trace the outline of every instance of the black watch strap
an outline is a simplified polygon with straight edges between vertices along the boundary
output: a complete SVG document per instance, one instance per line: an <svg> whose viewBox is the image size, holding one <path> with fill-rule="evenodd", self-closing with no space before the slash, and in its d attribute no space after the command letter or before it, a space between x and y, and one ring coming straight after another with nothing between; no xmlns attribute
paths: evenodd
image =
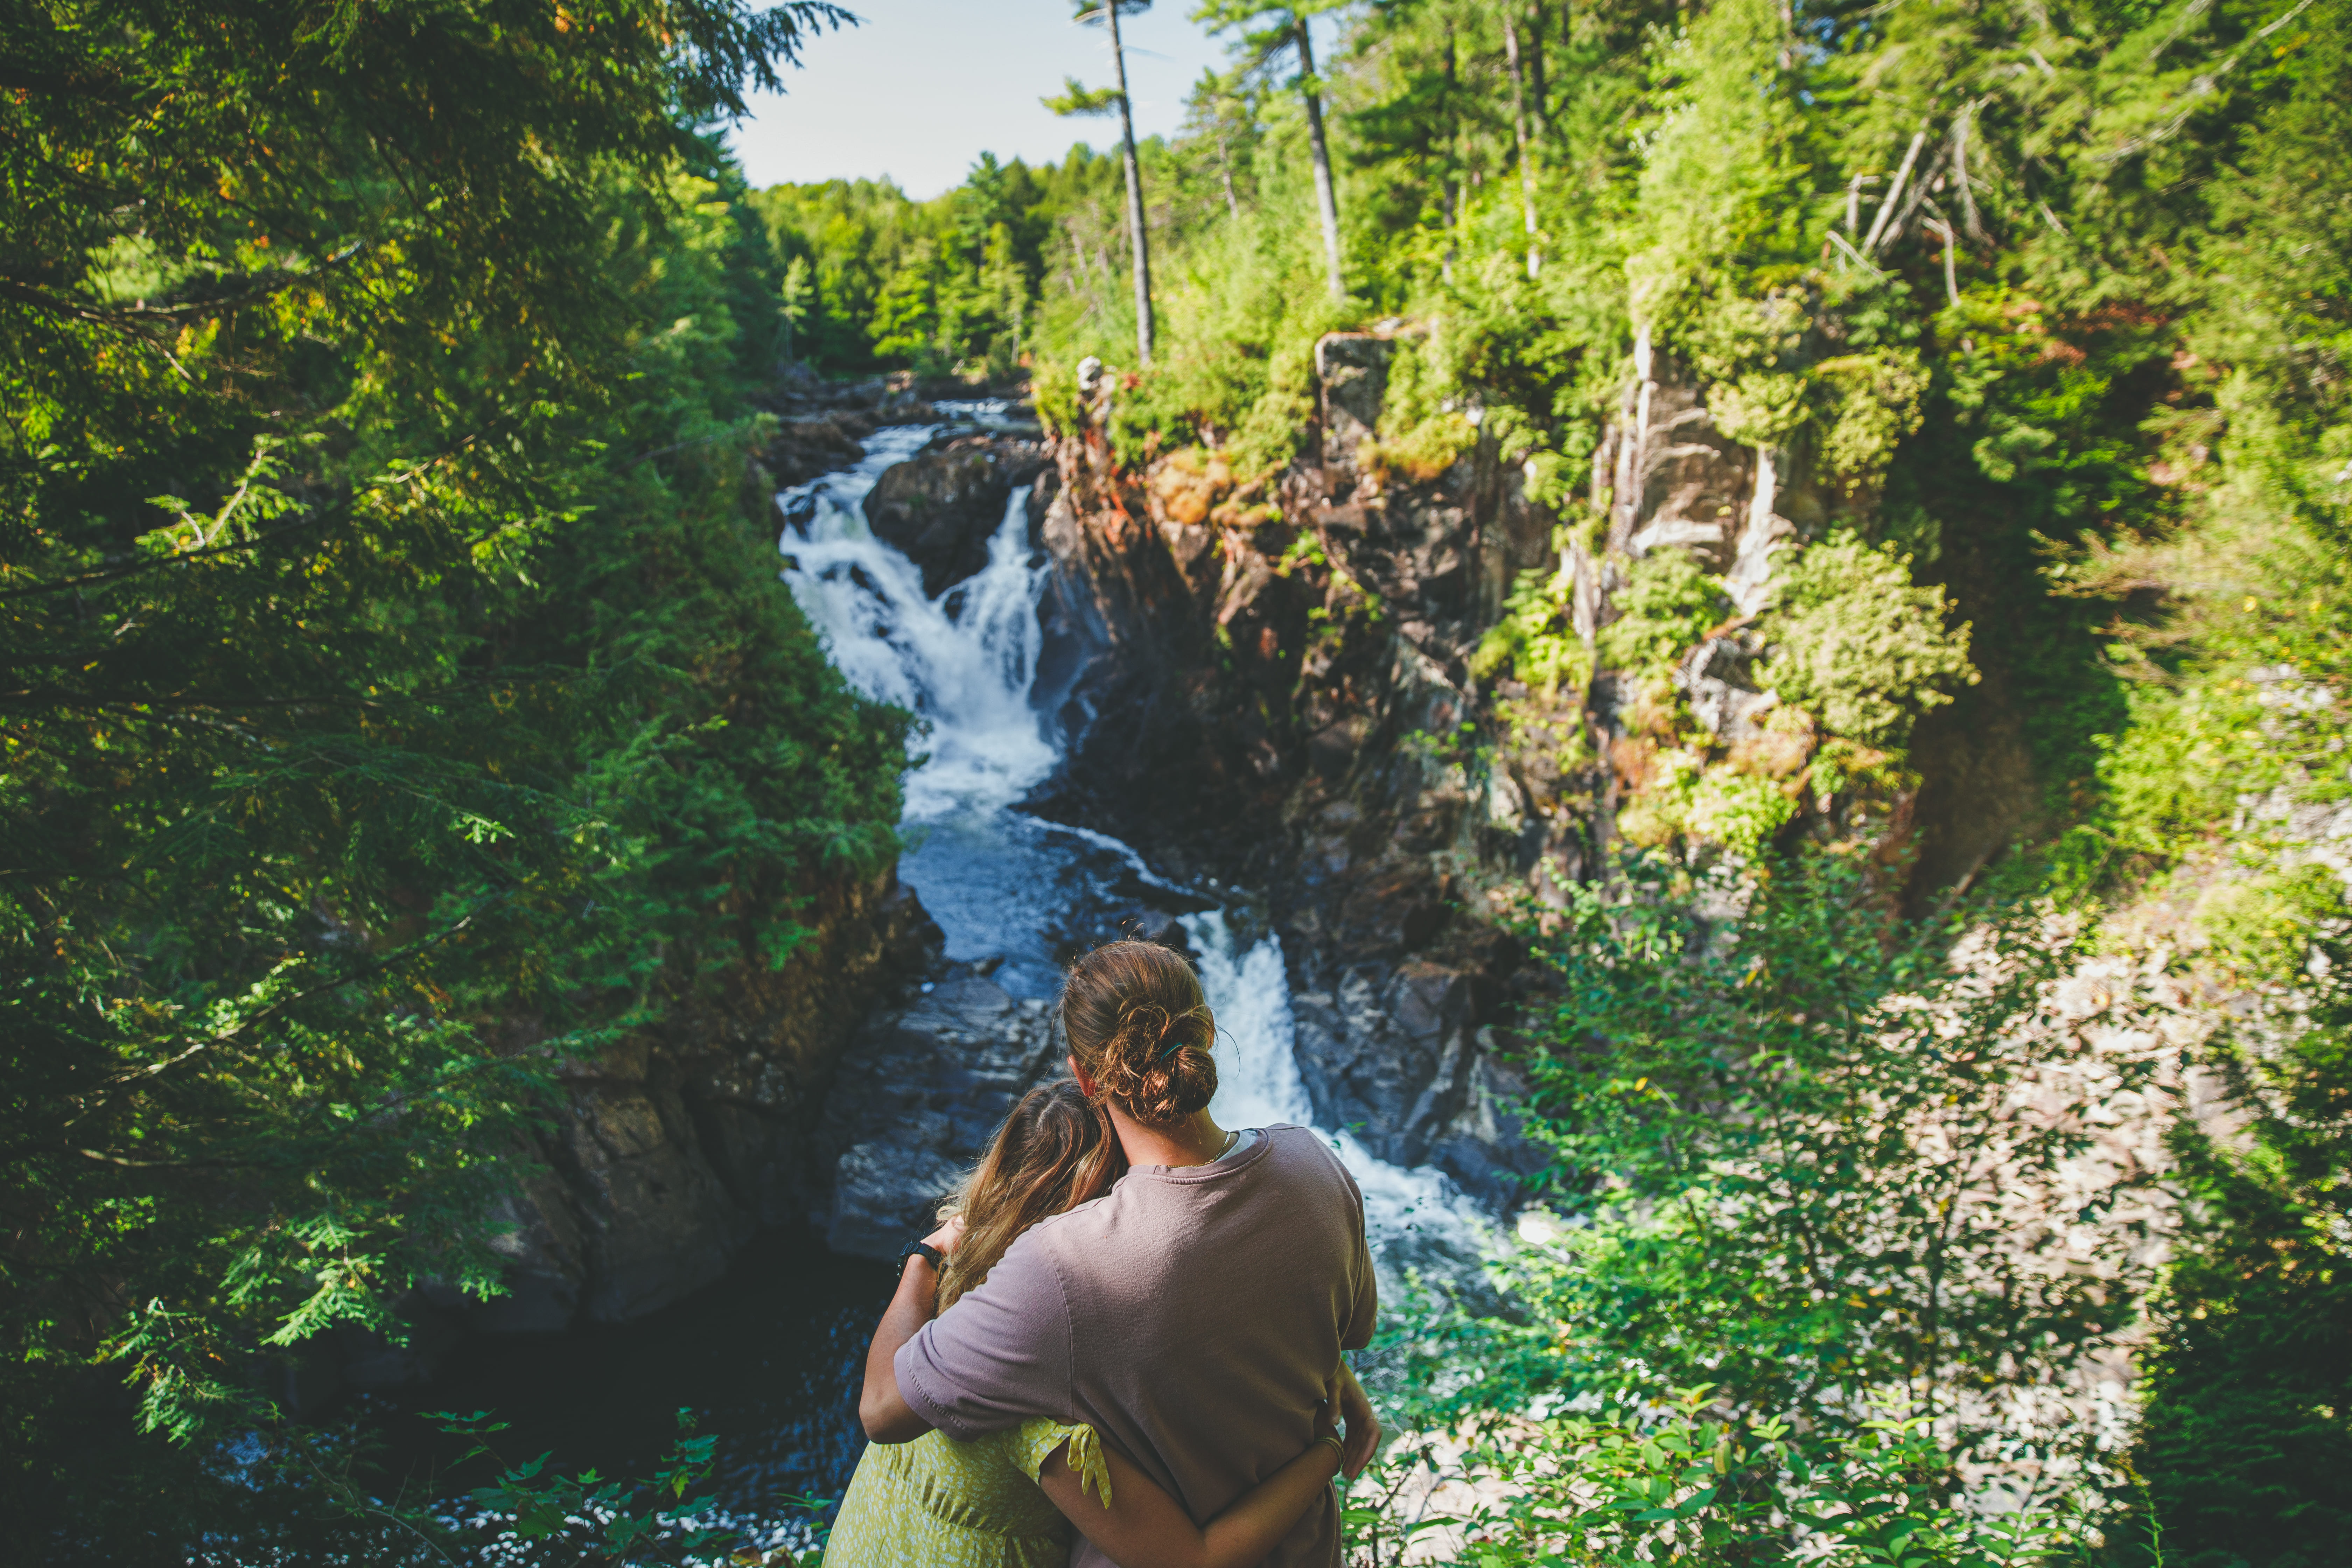
<svg viewBox="0 0 2352 1568"><path fill-rule="evenodd" d="M900 1252L897 1260L902 1273L907 1260L919 1254L928 1259L935 1270L942 1269L944 1259L939 1249L923 1240L916 1240L908 1244Z"/></svg>

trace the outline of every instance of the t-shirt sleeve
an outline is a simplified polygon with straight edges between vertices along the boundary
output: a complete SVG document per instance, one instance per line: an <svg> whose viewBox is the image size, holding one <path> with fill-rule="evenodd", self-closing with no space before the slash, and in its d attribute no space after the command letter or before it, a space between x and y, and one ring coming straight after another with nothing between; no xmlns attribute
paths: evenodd
<svg viewBox="0 0 2352 1568"><path fill-rule="evenodd" d="M1361 1193L1352 1174L1340 1167L1355 1210L1354 1255L1349 1265L1354 1281L1354 1295L1341 1341L1343 1350L1361 1349L1370 1343L1375 1329L1378 1312L1377 1276L1369 1252L1366 1213Z"/></svg>
<svg viewBox="0 0 2352 1568"><path fill-rule="evenodd" d="M964 1295L899 1349L893 1362L901 1394L908 1405L952 1439L966 1440L1040 1416L1067 1421L1071 1412L1071 1316L1051 1255L1025 1236L1013 1245L980 1287Z"/></svg>

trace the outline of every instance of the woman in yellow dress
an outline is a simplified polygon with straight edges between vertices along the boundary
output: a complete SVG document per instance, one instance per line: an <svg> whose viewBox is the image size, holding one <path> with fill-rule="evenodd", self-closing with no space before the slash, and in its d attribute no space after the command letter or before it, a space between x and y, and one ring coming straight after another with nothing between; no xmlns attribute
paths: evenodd
<svg viewBox="0 0 2352 1568"><path fill-rule="evenodd" d="M1090 1426L1037 1419L973 1441L957 1442L934 1430L909 1443L868 1445L847 1490L824 1553L824 1568L1065 1568L1078 1527L1121 1568L1252 1568L1272 1552L1339 1468L1340 1441L1334 1428L1336 1389L1325 1401L1316 1438L1299 1456L1202 1528L1143 1471L1102 1443ZM928 1242L944 1255L935 1309L943 1313L985 1277L1013 1240L1036 1222L1098 1196L1124 1172L1126 1160L1107 1117L1070 1081L1034 1088L1015 1108ZM1040 1471L1057 1458L1055 1497L1040 1488Z"/></svg>

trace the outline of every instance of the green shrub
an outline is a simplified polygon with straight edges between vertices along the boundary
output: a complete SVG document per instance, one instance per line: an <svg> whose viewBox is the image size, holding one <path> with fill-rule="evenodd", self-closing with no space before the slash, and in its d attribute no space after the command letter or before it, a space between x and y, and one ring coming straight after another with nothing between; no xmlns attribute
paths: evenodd
<svg viewBox="0 0 2352 1568"><path fill-rule="evenodd" d="M1731 614L1731 603L1721 584L1689 551L1669 548L1654 552L1639 560L1620 563L1626 581L1612 595L1620 617L1600 629L1596 644L1602 666L1631 674L1638 685L1662 680L1681 658Z"/></svg>
<svg viewBox="0 0 2352 1568"><path fill-rule="evenodd" d="M1913 585L1907 558L1842 531L1805 550L1788 564L1776 586L1777 604L1765 627L1771 645L1765 670L1781 699L1807 709L1832 733L1881 747L1900 747L1919 714L1953 700L1948 688L1979 679L1969 658L1969 626L1947 626L1950 605L1942 589Z"/></svg>

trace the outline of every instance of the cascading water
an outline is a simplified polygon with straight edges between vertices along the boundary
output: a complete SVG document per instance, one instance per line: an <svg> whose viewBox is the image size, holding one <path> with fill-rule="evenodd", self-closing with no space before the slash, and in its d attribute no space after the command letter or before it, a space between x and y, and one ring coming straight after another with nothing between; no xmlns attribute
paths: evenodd
<svg viewBox="0 0 2352 1568"><path fill-rule="evenodd" d="M846 678L870 695L905 706L929 722L929 758L908 777L905 818L915 844L899 867L947 934L949 956L961 961L1002 959L994 978L1014 994L1050 995L1056 982L1055 950L1089 940L1081 906L1101 903L1105 887L1144 885L1198 898L1160 879L1132 848L1095 830L1041 822L1009 808L1050 773L1058 756L1030 693L1043 639L1035 612L1050 567L1031 542L1024 496L1015 490L981 573L927 601L918 567L867 530L858 505L884 469L921 446L932 432L915 426L878 431L863 463L779 498L793 526L783 537L787 581ZM1223 1037L1216 1114L1225 1125L1312 1124L1312 1110L1297 1062L1286 974L1277 937L1239 942L1222 910L1184 917ZM1376 1247L1391 1278L1402 1264L1457 1272L1475 1264L1486 1226L1477 1209L1435 1170L1404 1170L1374 1158L1349 1132L1329 1137L1363 1189Z"/></svg>
<svg viewBox="0 0 2352 1568"><path fill-rule="evenodd" d="M867 694L908 709L929 723L929 760L907 779L905 818L917 824L1002 808L1045 776L1056 760L1027 698L1043 641L1035 609L1044 573L1032 565L1023 495L1016 492L990 545L986 568L933 600L924 597L919 568L869 531L858 504L884 470L919 449L934 432L920 426L885 428L872 438L864 462L779 498L803 531L785 537L786 579L845 677Z"/></svg>

